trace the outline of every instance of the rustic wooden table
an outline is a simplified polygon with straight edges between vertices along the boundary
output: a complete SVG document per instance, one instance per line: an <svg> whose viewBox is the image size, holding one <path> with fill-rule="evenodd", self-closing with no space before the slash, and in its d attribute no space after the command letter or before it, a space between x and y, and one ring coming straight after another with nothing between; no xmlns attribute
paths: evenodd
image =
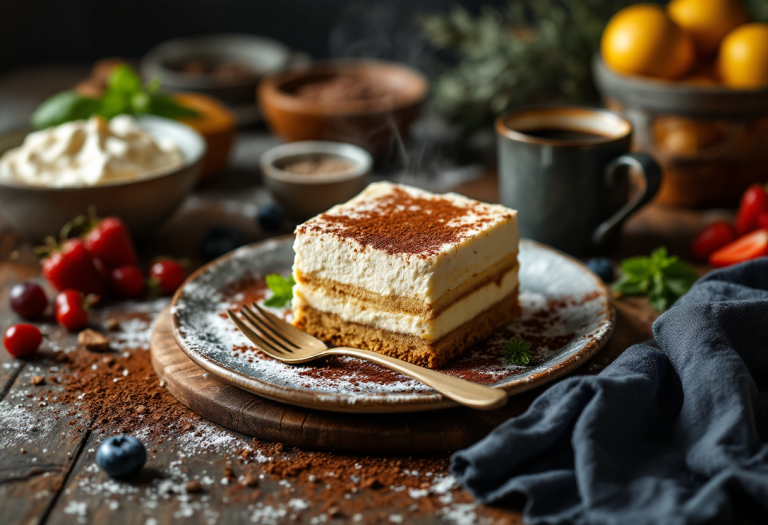
<svg viewBox="0 0 768 525"><path fill-rule="evenodd" d="M95 467L95 450L109 432L90 419L93 415L76 404L62 404L54 398L63 388L55 382L69 367L55 357L63 351L78 352L75 338L49 322L42 324L50 339L40 356L20 361L0 350L0 506L3 523L131 523L152 525L171 523L278 523L289 520L304 523L344 522L471 523L481 519L511 524L520 521L518 512L475 505L467 494L450 482L446 457L434 458L430 472L413 472L420 458L349 458L327 454L308 456L305 452L251 442L251 438L200 420L188 429L172 428L164 436L150 435L143 438L151 455L140 478L124 482L111 481ZM241 226L250 242L266 237L253 220L258 206L270 199L260 185L256 167L259 154L277 141L262 130L242 132L229 171L213 184L198 190L142 250L144 259L161 254L187 257L198 265L197 248L209 227L222 222ZM674 252L683 253L688 240L702 224L727 212L700 213L649 206L628 223L616 257L645 253L664 243ZM147 350L152 319L168 301L153 299L138 303L112 303L96 311L93 324L103 330L109 320L118 320L119 330L110 332L117 358L131 359ZM27 112L34 100L79 78L81 73L35 70L0 81L0 117ZM19 321L8 308L8 292L13 283L39 276L37 260L28 244L0 225L0 329ZM631 344L647 339L654 315L643 298L617 300L618 324L612 340L589 365L599 370ZM353 464L361 470L383 467L402 472L403 483L381 487L352 480L348 491L333 491L301 471L307 461ZM455 190L485 201L497 201L496 176L489 174L459 186ZM258 487L244 486L238 480L246 472L259 475ZM269 466L278 459L283 466L302 461L302 468L277 471ZM189 480L201 480L205 489L199 495L187 491ZM146 376L139 379L159 390L157 377ZM241 451L249 447L264 452L249 456ZM44 376L45 384L33 385L33 376ZM139 380L129 375L114 381ZM47 88L34 91L30 87L42 84ZM176 403L168 397L163 402Z"/></svg>

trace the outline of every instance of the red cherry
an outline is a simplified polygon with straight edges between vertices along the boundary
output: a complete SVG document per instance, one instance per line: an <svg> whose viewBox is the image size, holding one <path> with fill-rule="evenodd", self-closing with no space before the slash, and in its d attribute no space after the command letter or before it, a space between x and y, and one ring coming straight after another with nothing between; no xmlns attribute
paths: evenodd
<svg viewBox="0 0 768 525"><path fill-rule="evenodd" d="M4 336L4 345L9 354L15 357L21 357L33 354L38 350L42 342L43 338L42 334L36 326L28 324L17 324L7 329Z"/></svg>
<svg viewBox="0 0 768 525"><path fill-rule="evenodd" d="M49 303L46 294L40 286L31 282L17 284L12 287L10 293L10 306L12 310L25 319L33 319L39 317L44 311Z"/></svg>
<svg viewBox="0 0 768 525"><path fill-rule="evenodd" d="M139 268L134 265L125 265L111 270L110 281L111 288L118 296L126 298L137 298L141 296L144 291L145 283L144 276Z"/></svg>
<svg viewBox="0 0 768 525"><path fill-rule="evenodd" d="M73 331L81 330L87 324L89 316L84 297L79 291L70 289L62 292L56 297L55 304L55 312L57 323L68 330Z"/></svg>
<svg viewBox="0 0 768 525"><path fill-rule="evenodd" d="M149 273L150 281L150 285L158 290L160 294L168 296L174 293L184 281L185 277L185 271L183 266L179 263L170 259L162 259L152 264Z"/></svg>

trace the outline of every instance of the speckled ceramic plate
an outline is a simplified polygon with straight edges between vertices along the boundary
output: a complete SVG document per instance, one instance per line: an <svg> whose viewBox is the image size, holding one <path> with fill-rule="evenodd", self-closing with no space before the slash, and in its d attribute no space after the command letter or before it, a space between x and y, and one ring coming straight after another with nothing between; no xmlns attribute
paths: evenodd
<svg viewBox="0 0 768 525"><path fill-rule="evenodd" d="M176 294L171 310L171 320L176 340L186 354L208 372L257 395L295 405L323 410L366 413L418 411L454 406L453 402L420 383L376 365L353 358L333 357L298 366L288 365L268 357L252 345L226 317L225 310L254 301L261 302L271 296L262 277L272 273L290 274L293 260L292 238L286 237L263 242L241 248L199 269ZM532 241L522 240L519 253L522 318L496 331L491 337L469 349L442 368L442 372L503 389L511 395L542 385L580 366L603 346L613 330L615 313L608 290L600 280L581 263L553 249ZM499 353L505 342L517 334L533 343L534 352L529 366L514 366ZM290 310L272 310L290 320Z"/></svg>

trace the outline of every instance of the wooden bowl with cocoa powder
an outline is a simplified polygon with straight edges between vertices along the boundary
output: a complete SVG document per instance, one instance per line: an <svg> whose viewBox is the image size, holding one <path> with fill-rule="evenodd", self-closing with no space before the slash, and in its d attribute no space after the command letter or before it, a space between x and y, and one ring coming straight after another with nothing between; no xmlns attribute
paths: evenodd
<svg viewBox="0 0 768 525"><path fill-rule="evenodd" d="M332 141L355 144L369 151L375 156L381 156L395 146L398 138L407 134L411 125L418 115L429 88L427 78L415 70L399 64L372 60L337 60L313 63L288 69L265 78L258 87L258 99L261 110L271 130L288 142L312 140Z"/></svg>

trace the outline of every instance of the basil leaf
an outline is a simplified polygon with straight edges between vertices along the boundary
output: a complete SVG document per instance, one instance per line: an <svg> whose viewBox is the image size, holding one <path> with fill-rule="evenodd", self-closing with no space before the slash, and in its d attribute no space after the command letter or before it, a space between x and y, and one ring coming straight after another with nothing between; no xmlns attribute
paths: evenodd
<svg viewBox="0 0 768 525"><path fill-rule="evenodd" d="M98 113L103 118L108 120L118 115L122 114L131 113L130 95L129 97L125 93L118 91L114 91L106 90L102 97L101 106Z"/></svg>
<svg viewBox="0 0 768 525"><path fill-rule="evenodd" d="M140 76L124 63L115 67L110 74L107 83L107 92L119 92L127 95L131 95L141 90L142 84Z"/></svg>
<svg viewBox="0 0 768 525"><path fill-rule="evenodd" d="M169 96L156 94L149 97L149 99L146 113L176 120L183 118L194 118L199 117L199 113L195 110L181 105L176 102Z"/></svg>
<svg viewBox="0 0 768 525"><path fill-rule="evenodd" d="M59 125L63 123L75 120L87 119L97 112L100 104L98 100L83 96L74 91L63 91L47 99L36 109L31 118L31 124L36 129L42 129Z"/></svg>
<svg viewBox="0 0 768 525"><path fill-rule="evenodd" d="M172 119L192 118L199 117L199 112L175 102L171 97L157 93L160 85L157 79L151 81L143 88L140 76L127 65L121 65L114 68L110 74L104 93L99 100L85 97L73 91L66 91L53 96L40 105L33 115L31 123L35 129L42 129L75 120L86 119L96 115L108 120L120 114L151 114Z"/></svg>
<svg viewBox="0 0 768 525"><path fill-rule="evenodd" d="M145 89L146 92L151 95L159 91L161 86L161 82L158 77L154 77L146 84Z"/></svg>
<svg viewBox="0 0 768 525"><path fill-rule="evenodd" d="M131 113L150 113L151 103L151 97L145 92L141 91L132 95L130 102L130 107Z"/></svg>

